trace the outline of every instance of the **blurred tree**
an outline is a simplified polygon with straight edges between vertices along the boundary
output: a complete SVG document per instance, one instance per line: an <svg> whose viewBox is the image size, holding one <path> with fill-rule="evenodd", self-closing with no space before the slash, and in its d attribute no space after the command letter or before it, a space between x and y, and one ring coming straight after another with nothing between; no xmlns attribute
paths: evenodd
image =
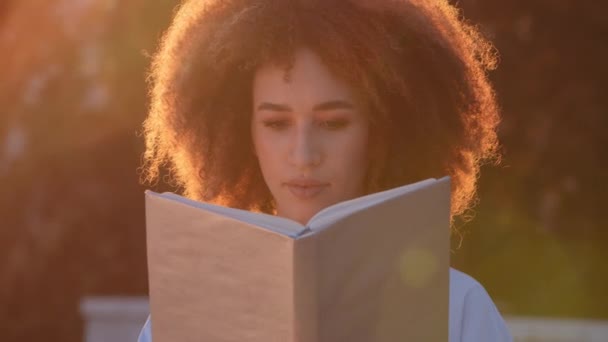
<svg viewBox="0 0 608 342"><path fill-rule="evenodd" d="M479 24L495 44L501 56L498 69L491 74L503 108L503 122L500 133L504 151L503 167L483 169L481 178L479 216L470 226L463 248L454 255L454 264L474 275L490 288L505 310L514 314L608 318L608 302L601 300L608 285L608 273L605 266L608 221L604 213L608 187L603 179L608 172L608 140L605 131L608 127L608 99L602 92L608 73L608 45L605 41L608 23L603 16L608 4L599 2L566 0L555 1L541 0L522 2L467 0L460 2L464 16Z"/></svg>
<svg viewBox="0 0 608 342"><path fill-rule="evenodd" d="M0 182L4 185L0 197L0 279L4 280L0 293L0 341L81 341L82 325L78 309L79 301L83 295L144 295L147 290L147 280L143 223L143 198L136 171L143 144L135 134L146 112L145 71L149 62L144 50L153 51L162 27L166 27L176 1L64 1L50 2L29 1L5 3L0 8L0 51L0 61L4 67L0 89L0 105L4 113L0 118Z"/></svg>
<svg viewBox="0 0 608 342"><path fill-rule="evenodd" d="M497 171L506 182L491 182L494 187L489 193L499 192L501 196L496 200L503 202L509 197L519 210L540 221L540 228L578 237L602 229L606 222L603 197L607 194L608 187L601 177L608 172L608 154L606 129L608 125L608 99L603 93L603 84L608 77L608 46L605 42L608 25L602 14L608 8L607 4L588 1L561 0L555 1L504 2L467 0L462 3L464 14L475 22L480 22L499 50L501 57L499 68L493 75L504 113L501 136L504 146L506 170Z"/></svg>
<svg viewBox="0 0 608 342"><path fill-rule="evenodd" d="M146 280L142 190L136 173L143 142L135 135L146 111L145 71L149 64L145 51L153 51L161 31L166 27L177 0L148 1L140 0L64 0L48 2L3 0L0 6L0 63L4 66L0 86L0 184L0 277L0 341L80 341L83 332L77 305L83 294L145 295ZM608 285L604 262L608 256L604 197L607 187L602 178L607 172L607 97L601 93L608 71L607 21L603 17L608 3L567 0L538 0L523 2L464 0L458 3L467 19L481 24L481 28L494 42L502 58L498 70L491 73L505 114L500 134L504 147L504 166L481 171L479 216L468 226L463 247L454 253L453 264L477 277L492 294L503 311L516 314L554 315L608 318L608 302L600 299Z"/></svg>

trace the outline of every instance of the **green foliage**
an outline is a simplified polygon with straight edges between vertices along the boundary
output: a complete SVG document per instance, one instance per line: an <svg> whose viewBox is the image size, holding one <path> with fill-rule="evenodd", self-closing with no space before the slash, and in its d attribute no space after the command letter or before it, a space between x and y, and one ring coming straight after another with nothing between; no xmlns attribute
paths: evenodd
<svg viewBox="0 0 608 342"><path fill-rule="evenodd" d="M0 277L4 281L0 294L0 328L2 341L44 340L79 341L82 334L77 305L82 295L144 295L147 290L143 220L143 198L136 171L143 146L136 134L147 110L145 77L150 58L178 0L82 1L39 2L8 0L0 2L0 60L4 66L0 91L0 184ZM463 0L460 4L466 17L480 24L502 56L497 70L491 74L503 109L503 121L500 132L504 154L503 165L482 170L476 219L466 226L463 245L453 253L454 266L474 276L485 286L504 314L577 317L608 319L608 305L604 294L608 285L605 206L608 134L606 136L608 99L601 91L607 75L608 45L604 43L608 25L604 17L608 5L601 2L559 1L485 1Z"/></svg>

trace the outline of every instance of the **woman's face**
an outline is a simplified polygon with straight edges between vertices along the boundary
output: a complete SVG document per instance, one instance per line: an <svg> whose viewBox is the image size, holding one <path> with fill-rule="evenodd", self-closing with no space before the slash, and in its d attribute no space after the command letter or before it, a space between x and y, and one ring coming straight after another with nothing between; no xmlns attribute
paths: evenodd
<svg viewBox="0 0 608 342"><path fill-rule="evenodd" d="M313 215L327 206L362 195L368 160L367 150L369 130L369 123L360 103L349 86L335 76L314 52L308 49L300 49L295 56L295 63L286 80L285 68L275 65L262 66L255 73L253 87L253 112L251 126L254 147L264 179L276 203L278 215L306 224Z"/></svg>

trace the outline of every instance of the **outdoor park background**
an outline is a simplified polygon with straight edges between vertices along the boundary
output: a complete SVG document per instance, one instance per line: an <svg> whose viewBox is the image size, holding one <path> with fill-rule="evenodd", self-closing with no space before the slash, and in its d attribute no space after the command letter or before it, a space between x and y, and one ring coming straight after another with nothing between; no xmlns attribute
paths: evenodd
<svg viewBox="0 0 608 342"><path fill-rule="evenodd" d="M141 138L136 134L146 113L145 72L159 36L168 23L177 0L107 0L1 0L0 5L0 309L0 339L4 341L80 341L84 332L78 304L84 296L120 295L143 296L147 293L143 204L143 191L136 171L143 148ZM483 168L475 220L464 227L466 233L461 246L454 244L453 265L477 278L486 288L503 314L608 320L608 221L606 211L608 156L608 97L604 92L608 74L608 26L606 2L579 0L532 0L528 1L460 0L464 15L479 26L495 44L501 56L498 69L491 74L503 109L503 122L500 129L504 156L502 165Z"/></svg>

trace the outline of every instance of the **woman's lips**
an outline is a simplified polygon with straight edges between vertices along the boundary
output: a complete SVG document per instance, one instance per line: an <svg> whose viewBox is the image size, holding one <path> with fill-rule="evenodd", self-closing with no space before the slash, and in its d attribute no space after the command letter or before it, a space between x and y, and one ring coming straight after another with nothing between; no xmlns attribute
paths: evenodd
<svg viewBox="0 0 608 342"><path fill-rule="evenodd" d="M296 197L302 199L308 199L312 198L316 196L329 186L329 183L324 183L314 180L296 180L285 183L291 193Z"/></svg>

